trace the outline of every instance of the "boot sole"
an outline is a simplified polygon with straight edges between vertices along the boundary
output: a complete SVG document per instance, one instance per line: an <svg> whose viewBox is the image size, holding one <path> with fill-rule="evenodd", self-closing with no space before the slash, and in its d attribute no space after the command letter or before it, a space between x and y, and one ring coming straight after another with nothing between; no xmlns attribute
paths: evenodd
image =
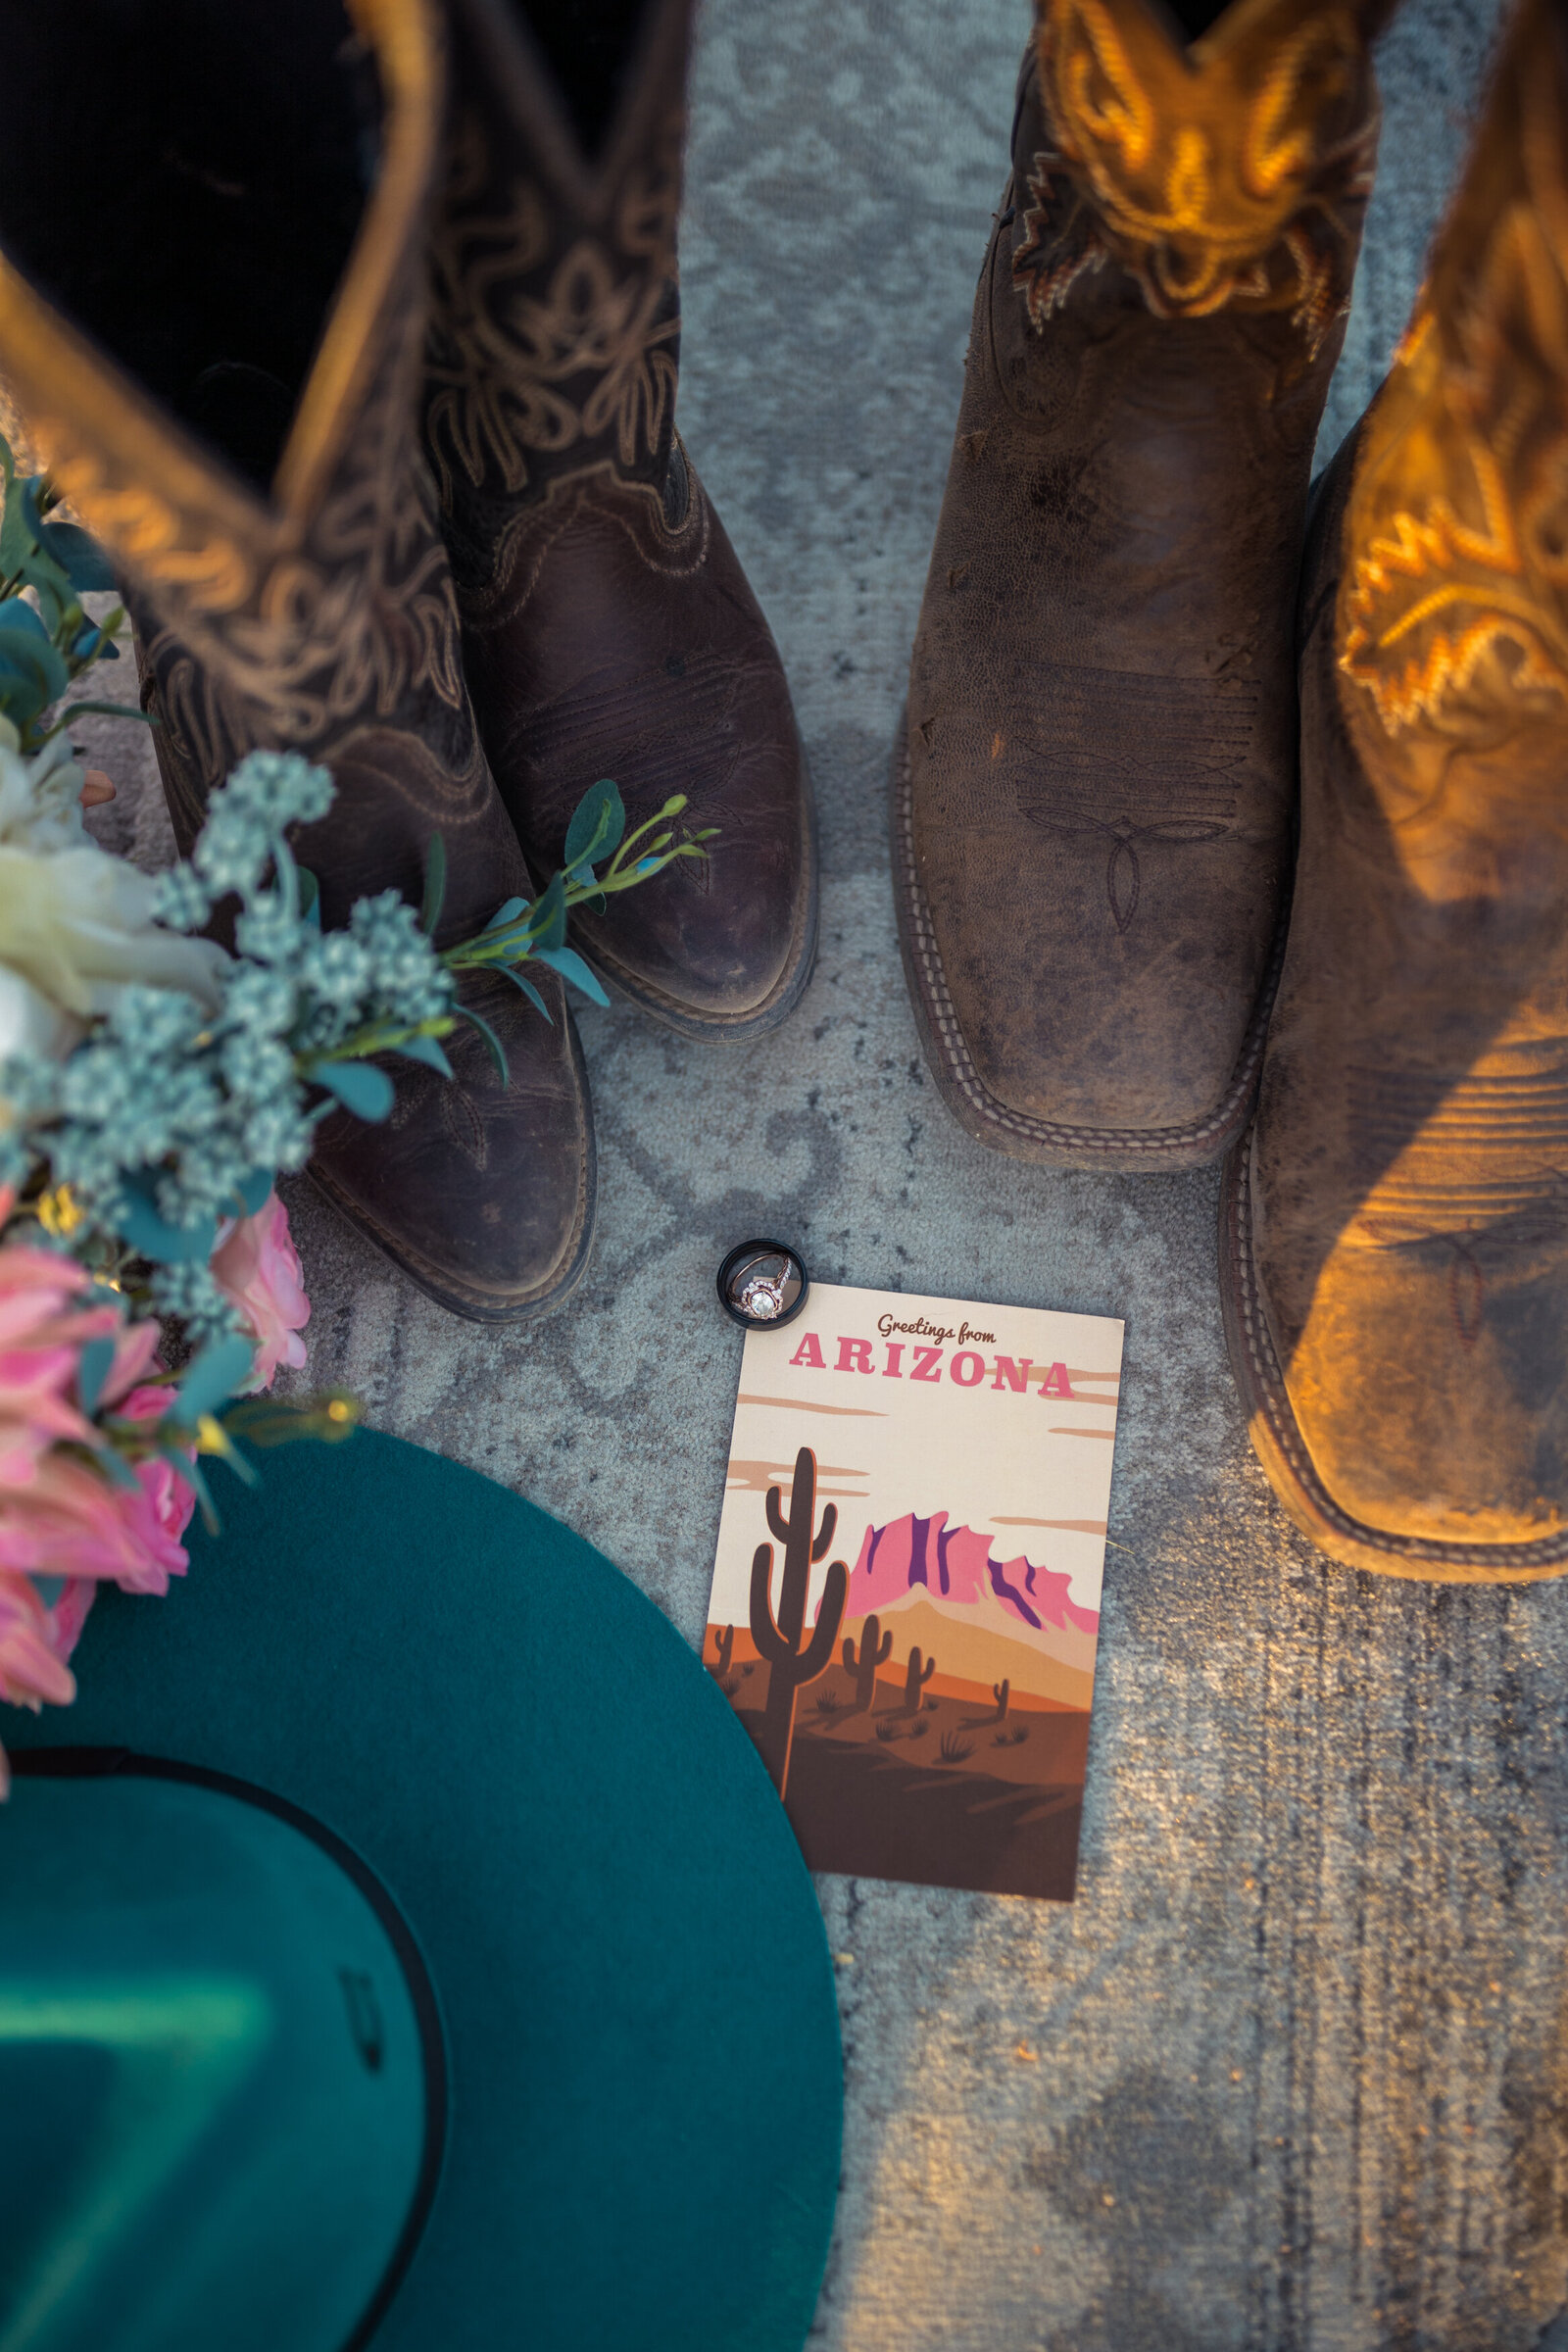
<svg viewBox="0 0 1568 2352"><path fill-rule="evenodd" d="M1404 1537L1370 1527L1338 1504L1319 1477L1296 1418L1263 1309L1253 1255L1250 1183L1251 1129L1227 1160L1220 1205L1219 1284L1231 1367L1247 1412L1250 1439L1271 1486L1292 1521L1328 1557L1347 1566L1412 1580L1477 1584L1544 1581L1568 1573L1568 1536L1523 1544L1464 1544Z"/></svg>
<svg viewBox="0 0 1568 2352"><path fill-rule="evenodd" d="M1269 1015L1283 963L1288 910L1283 909L1264 979L1229 1087L1215 1109L1188 1126L1137 1131L1081 1127L1047 1121L1008 1107L988 1088L972 1062L949 991L927 901L920 885L912 833L912 779L906 713L901 713L890 779L890 820L895 906L906 982L925 1056L944 1102L961 1126L979 1142L1019 1159L1061 1168L1114 1173L1178 1172L1210 1164L1231 1148L1250 1116L1261 1070Z"/></svg>
<svg viewBox="0 0 1568 2352"><path fill-rule="evenodd" d="M366 1236L421 1293L452 1314L488 1326L517 1325L541 1319L563 1304L579 1286L590 1262L597 1207L597 1153L591 1104L580 1046L573 1032L572 1045L585 1112L576 1217L566 1249L555 1272L533 1288L499 1305L493 1294L473 1291L419 1256L344 1195L313 1161L305 1170L317 1190L349 1224Z"/></svg>
<svg viewBox="0 0 1568 2352"><path fill-rule="evenodd" d="M783 972L766 997L756 1005L736 1014L703 1014L636 975L573 933L572 943L609 991L682 1036L695 1040L745 1043L778 1028L796 1008L811 977L817 950L819 903L819 868L815 808L810 778L803 750L801 761L802 793L802 887L794 911L791 939Z"/></svg>

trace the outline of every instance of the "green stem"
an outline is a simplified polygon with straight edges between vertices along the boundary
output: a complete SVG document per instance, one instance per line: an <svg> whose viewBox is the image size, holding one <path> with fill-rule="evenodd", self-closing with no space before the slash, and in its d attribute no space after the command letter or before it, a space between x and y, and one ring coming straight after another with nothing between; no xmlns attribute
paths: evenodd
<svg viewBox="0 0 1568 2352"><path fill-rule="evenodd" d="M454 1016L441 1015L427 1018L416 1024L369 1024L354 1032L330 1049L297 1051L294 1057L296 1070L303 1074L310 1066L327 1062L356 1061L395 1049L420 1038L444 1038L457 1027Z"/></svg>

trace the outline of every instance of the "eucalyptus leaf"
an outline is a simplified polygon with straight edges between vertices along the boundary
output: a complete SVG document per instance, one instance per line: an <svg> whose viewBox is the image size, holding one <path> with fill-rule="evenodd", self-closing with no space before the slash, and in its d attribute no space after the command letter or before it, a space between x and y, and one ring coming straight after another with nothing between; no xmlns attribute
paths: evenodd
<svg viewBox="0 0 1568 2352"><path fill-rule="evenodd" d="M24 732L38 716L51 699L37 665L25 665L0 652L0 711Z"/></svg>
<svg viewBox="0 0 1568 2352"><path fill-rule="evenodd" d="M434 1037L416 1037L392 1050L404 1057L423 1064L434 1069L449 1080L454 1075L449 1061L439 1042Z"/></svg>
<svg viewBox="0 0 1568 2352"><path fill-rule="evenodd" d="M390 1114L395 1098L392 1082L385 1072L368 1062L319 1060L310 1065L306 1075L331 1094L356 1116L368 1123L380 1123Z"/></svg>
<svg viewBox="0 0 1568 2352"><path fill-rule="evenodd" d="M572 869L592 865L600 858L612 853L624 836L625 811L617 786L612 779L600 779L585 793L574 811L567 830L564 864Z"/></svg>
<svg viewBox="0 0 1568 2352"><path fill-rule="evenodd" d="M121 1189L126 1205L119 1221L120 1234L138 1254L160 1264L205 1261L211 1256L217 1238L217 1219L205 1217L189 1227L174 1227L163 1217L156 1204L155 1176L148 1170L121 1171Z"/></svg>
<svg viewBox="0 0 1568 2352"><path fill-rule="evenodd" d="M214 1413L253 1376L254 1350L252 1342L237 1335L216 1342L201 1350L187 1369L164 1421L192 1431L203 1416Z"/></svg>
<svg viewBox="0 0 1568 2352"><path fill-rule="evenodd" d="M49 633L36 611L23 599L19 597L6 599L0 606L0 630L7 632L20 632L25 637L39 639L46 644L50 643Z"/></svg>
<svg viewBox="0 0 1568 2352"><path fill-rule="evenodd" d="M514 897L508 899L495 912L484 927L486 932L494 931L514 922L526 911L529 902L519 897Z"/></svg>
<svg viewBox="0 0 1568 2352"><path fill-rule="evenodd" d="M603 987L579 954L570 948L536 949L536 958L557 972L564 979L568 981L595 1004L608 1007L610 1001Z"/></svg>
<svg viewBox="0 0 1568 2352"><path fill-rule="evenodd" d="M45 700L51 703L62 695L70 681L66 663L53 643L43 621L31 606L17 598L0 603L0 659L25 676L30 673L44 690Z"/></svg>
<svg viewBox="0 0 1568 2352"><path fill-rule="evenodd" d="M51 643L58 645L74 618L81 614L81 607L66 575L48 560L35 553L24 562L23 574L25 584L36 590L39 600L38 609Z"/></svg>
<svg viewBox="0 0 1568 2352"><path fill-rule="evenodd" d="M116 1349L114 1340L108 1336L89 1340L82 1348L78 1359L77 1376L78 1396L82 1414L89 1419L95 1415L114 1361Z"/></svg>
<svg viewBox="0 0 1568 2352"><path fill-rule="evenodd" d="M320 927L320 901L318 881L312 870L302 865L296 867L301 917L318 931Z"/></svg>
<svg viewBox="0 0 1568 2352"><path fill-rule="evenodd" d="M241 1179L236 1189L246 1216L253 1216L260 1210L272 1191L275 1172L270 1167L256 1166Z"/></svg>
<svg viewBox="0 0 1568 2352"><path fill-rule="evenodd" d="M160 1449L172 1468L190 1484L196 1494L205 1529L210 1536L220 1534L220 1523L199 1461L192 1459L178 1446L169 1446Z"/></svg>
<svg viewBox="0 0 1568 2352"><path fill-rule="evenodd" d="M350 1436L360 1420L360 1409L357 1399L331 1393L295 1398L259 1395L238 1399L222 1416L225 1434L243 1437L247 1444L264 1449L307 1438L333 1445Z"/></svg>
<svg viewBox="0 0 1568 2352"><path fill-rule="evenodd" d="M87 531L73 523L47 522L42 524L40 534L43 547L55 560L66 573L72 587L79 592L111 591L116 585L112 568L104 552Z"/></svg>
<svg viewBox="0 0 1568 2352"><path fill-rule="evenodd" d="M504 1087L510 1085L510 1070L505 1051L495 1032L483 1018L469 1007L460 1004L455 1008L458 1017L466 1021L477 1031L485 1043Z"/></svg>
<svg viewBox="0 0 1568 2352"><path fill-rule="evenodd" d="M157 716L136 707L115 702L91 699L84 699L71 703L70 715L72 719L82 714L102 714L132 719L156 729L163 723Z"/></svg>
<svg viewBox="0 0 1568 2352"><path fill-rule="evenodd" d="M534 906L531 918L531 944L535 952L541 948L556 949L564 946L565 929L564 876L558 872Z"/></svg>
<svg viewBox="0 0 1568 2352"><path fill-rule="evenodd" d="M525 996L532 1004L553 1027L553 1018L537 987L515 966L497 966Z"/></svg>
<svg viewBox="0 0 1568 2352"><path fill-rule="evenodd" d="M18 573L36 544L36 536L28 514L25 493L26 485L13 476L8 482L3 512L0 515L0 574L8 578Z"/></svg>
<svg viewBox="0 0 1568 2352"><path fill-rule="evenodd" d="M202 1450L216 1455L247 1486L254 1488L261 1484L260 1475L234 1443L222 1421L210 1421L208 1429L202 1433Z"/></svg>

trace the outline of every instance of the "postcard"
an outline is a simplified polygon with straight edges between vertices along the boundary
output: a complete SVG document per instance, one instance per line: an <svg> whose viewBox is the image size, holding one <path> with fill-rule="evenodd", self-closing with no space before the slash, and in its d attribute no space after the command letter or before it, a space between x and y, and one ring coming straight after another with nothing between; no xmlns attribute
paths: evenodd
<svg viewBox="0 0 1568 2352"><path fill-rule="evenodd" d="M1122 1324L1114 1319L815 1284L797 1321L747 1333L703 1658L760 1749L812 1869L1063 1900L1074 1894L1121 1360Z"/></svg>

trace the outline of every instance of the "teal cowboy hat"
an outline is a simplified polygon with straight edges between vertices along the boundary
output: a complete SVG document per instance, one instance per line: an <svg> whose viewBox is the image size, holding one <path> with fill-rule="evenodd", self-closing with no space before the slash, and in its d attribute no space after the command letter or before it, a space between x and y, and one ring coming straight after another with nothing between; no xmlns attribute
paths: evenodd
<svg viewBox="0 0 1568 2352"><path fill-rule="evenodd" d="M805 2340L826 2254L839 2164L841 2071L832 1967L810 1883L766 1776L722 1695L662 1614L603 1557L557 1521L475 1474L408 1445L363 1432L337 1449L303 1446L268 1457L258 1491L228 1486L221 1538L194 1540L189 1574L159 1601L103 1593L76 1651L77 1704L37 1717L0 1707L16 1782L0 1817L0 2352L462 2352L523 2344L549 2352L786 2352Z"/></svg>

